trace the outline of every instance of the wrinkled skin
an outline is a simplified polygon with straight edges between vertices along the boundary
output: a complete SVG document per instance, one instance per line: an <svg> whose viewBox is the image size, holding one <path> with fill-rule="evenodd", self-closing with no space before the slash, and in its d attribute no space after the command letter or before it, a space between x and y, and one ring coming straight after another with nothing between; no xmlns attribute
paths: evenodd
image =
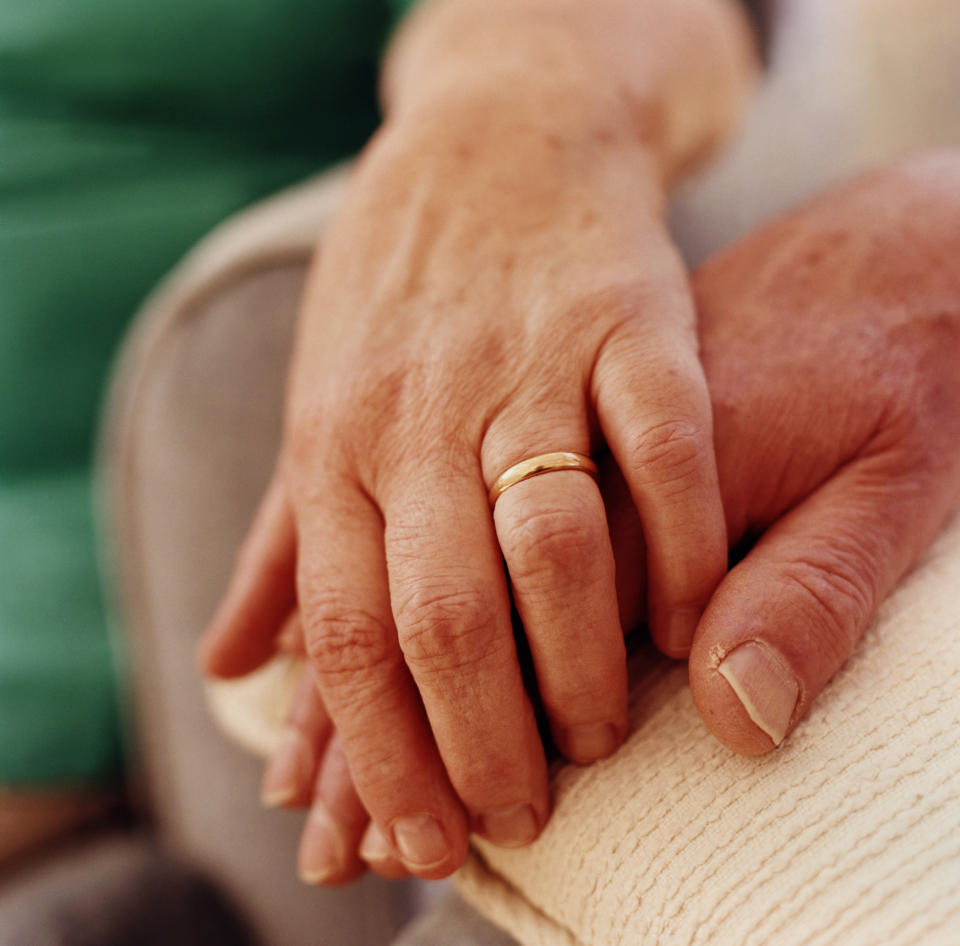
<svg viewBox="0 0 960 946"><path fill-rule="evenodd" d="M284 444L277 471L202 648L201 665L213 676L239 676L270 656L284 620L298 607L312 669L365 807L410 871L423 878L445 877L462 861L471 830L502 846L522 846L538 835L549 814L548 769L512 634L510 592L519 611L553 742L572 761L588 763L613 752L627 734L627 682L610 533L598 484L582 472L557 472L514 485L490 509L489 488L513 464L550 452L611 453L643 522L648 621L654 641L669 655L687 657L698 620L726 569L726 535L712 439L712 418L687 275L663 222L664 189L731 132L757 70L751 32L739 8L727 0L486 0L445 0L418 6L391 42L382 75L386 121L360 158L324 242L305 294L289 383ZM310 750L294 737L285 754L292 769L302 768ZM290 788L273 783L266 800L282 805Z"/></svg>
<svg viewBox="0 0 960 946"><path fill-rule="evenodd" d="M759 640L775 650L798 683L798 697L786 728L791 730L854 647L879 604L930 543L960 496L960 152L923 155L824 196L809 208L768 227L702 267L695 278L705 366L713 400L720 476L730 539L763 533L752 550L721 584L699 626L690 658L691 685L699 711L713 732L734 750L755 755L772 747L769 738L752 725L716 668L724 656L744 641Z"/></svg>
<svg viewBox="0 0 960 946"><path fill-rule="evenodd" d="M775 741L757 725L719 668L724 658L746 642L758 643L797 684L785 730L792 729L853 649L882 599L919 557L960 500L960 167L960 152L923 155L897 167L866 176L757 232L704 264L693 278L702 336L702 357L713 401L718 468L730 542L758 539L719 586L698 626L689 663L694 698L705 722L720 740L738 752L754 755L772 750ZM369 867L386 877L403 877L408 871L364 809L316 689L308 676L291 712L299 754L289 806L315 805L301 847L301 876L332 884L353 879ZM625 627L643 619L642 530L622 477L610 463L601 481L617 557L618 592ZM300 635L294 618L286 633L286 647L297 650ZM329 825L336 825L335 863L329 863ZM322 879L316 866L323 860L329 865Z"/></svg>
<svg viewBox="0 0 960 946"><path fill-rule="evenodd" d="M297 600L315 678L337 729L365 807L401 847L408 867L425 878L447 876L463 859L470 829L508 847L530 842L550 814L546 761L514 645L505 560L554 740L569 759L586 763L613 752L627 733L627 683L613 556L600 489L590 475L567 471L527 480L504 493L491 513L487 491L500 473L523 458L559 450L588 454L609 446L644 522L652 633L666 653L686 657L697 621L726 567L726 537L712 442L709 398L700 362L688 279L663 223L661 189L646 151L600 114L554 133L474 112L448 121L440 137L432 119L384 130L365 153L331 228L306 292L289 389L286 441L274 484L241 556L233 586L209 636L204 658L208 670L227 676L250 670L273 651L275 634Z"/></svg>

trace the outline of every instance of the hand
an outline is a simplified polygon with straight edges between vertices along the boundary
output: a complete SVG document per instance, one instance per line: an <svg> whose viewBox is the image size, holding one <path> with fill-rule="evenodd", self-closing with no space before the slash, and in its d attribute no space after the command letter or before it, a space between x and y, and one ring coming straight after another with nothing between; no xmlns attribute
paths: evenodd
<svg viewBox="0 0 960 946"><path fill-rule="evenodd" d="M719 738L737 751L751 754L771 750L802 717L821 688L851 651L880 601L921 553L960 496L960 277L948 263L960 250L960 153L922 157L854 183L756 233L703 266L694 279L702 319L703 353L714 403L722 491L732 540L760 539L719 588L698 630L689 666L694 693L705 721ZM624 481L611 463L603 485L616 553L620 609L628 626L642 620L642 531ZM297 698L292 719L308 748L291 804L307 803L329 730L315 688L308 686ZM333 880L349 879L366 863L385 877L402 876L406 871L374 825L359 844L360 827L344 828ZM327 752L317 793L323 811L338 809L353 790L335 743ZM301 851L301 873L309 879L327 854L311 821ZM265 789L279 777L288 788L290 767L276 758L266 774ZM346 805L350 826L360 817L357 799Z"/></svg>
<svg viewBox="0 0 960 946"><path fill-rule="evenodd" d="M316 680L335 724L362 802L392 850L419 877L444 877L463 860L468 826L500 844L519 845L535 837L549 813L545 759L515 655L504 559L554 739L570 759L587 762L613 751L626 732L626 680L609 536L597 484L582 473L559 472L511 487L490 513L486 492L499 473L521 459L558 450L586 453L607 444L624 472L646 533L650 620L656 640L671 654L686 655L698 616L725 569L725 539L711 438L711 418L685 273L661 221L662 188L720 140L737 116L756 70L750 30L735 6L721 0L490 0L424 4L393 43L384 74L388 121L364 156L309 284L291 375L285 446L275 478L203 650L206 671L229 676L250 670L271 655L278 630L298 600Z"/></svg>
<svg viewBox="0 0 960 946"><path fill-rule="evenodd" d="M568 758L587 763L612 752L627 732L626 672L609 536L599 487L582 472L558 472L511 487L490 512L487 490L500 472L523 458L559 449L591 454L605 441L620 465L645 526L651 627L666 652L686 656L698 617L726 567L726 541L714 461L709 400L700 364L687 277L660 219L661 193L646 150L599 106L545 131L498 106L388 125L367 151L328 234L306 294L289 391L287 438L277 477L239 563L232 591L215 623L204 658L209 672L240 674L262 662L297 599L317 684L336 727L363 805L409 869L424 877L443 877L462 863L469 828L504 846L528 843L546 822L549 806L545 758L515 652L504 558L555 741Z"/></svg>
<svg viewBox="0 0 960 946"><path fill-rule="evenodd" d="M765 228L705 265L695 278L706 368L714 407L718 464L731 542L758 541L718 588L699 626L690 659L692 692L704 721L723 742L740 753L763 753L782 741L851 652L885 596L918 559L960 499L960 167L960 151L924 155L862 179Z"/></svg>

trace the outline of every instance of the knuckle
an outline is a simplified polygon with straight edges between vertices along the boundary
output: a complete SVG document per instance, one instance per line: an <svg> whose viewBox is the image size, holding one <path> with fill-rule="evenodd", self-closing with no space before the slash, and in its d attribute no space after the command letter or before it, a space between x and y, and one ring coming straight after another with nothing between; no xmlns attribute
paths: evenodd
<svg viewBox="0 0 960 946"><path fill-rule="evenodd" d="M351 370L349 374L341 372L291 405L287 416L285 451L293 471L308 472L332 458L363 456L374 451L405 415L410 413L411 388L416 388L417 374L410 368L396 368L364 353L359 353L349 360Z"/></svg>
<svg viewBox="0 0 960 946"><path fill-rule="evenodd" d="M543 577L568 576L572 578L583 571L585 564L596 559L598 550L603 548L608 539L601 519L575 509L545 509L521 515L506 528L502 546L509 565L511 577L516 581L528 581Z"/></svg>
<svg viewBox="0 0 960 946"><path fill-rule="evenodd" d="M329 684L366 674L391 663L394 657L390 643L392 631L376 615L337 595L327 593L312 600L303 612L306 634L307 653L319 681Z"/></svg>
<svg viewBox="0 0 960 946"><path fill-rule="evenodd" d="M871 361L875 366L874 385L881 395L886 395L892 411L913 426L935 423L955 414L960 391L956 381L956 364L960 351L960 310L955 305L941 306L929 304L901 317L872 340Z"/></svg>
<svg viewBox="0 0 960 946"><path fill-rule="evenodd" d="M359 738L351 741L349 748L349 772L356 785L369 788L377 786L383 786L393 793L399 785L405 785L409 782L411 769L416 763L405 741L401 739L377 739Z"/></svg>
<svg viewBox="0 0 960 946"><path fill-rule="evenodd" d="M302 406L289 414L284 444L284 450L291 470L295 471L315 462L319 450L328 439L324 433L329 422L328 412L323 404L313 403L307 406Z"/></svg>
<svg viewBox="0 0 960 946"><path fill-rule="evenodd" d="M672 420L662 422L646 428L630 444L627 460L630 469L660 486L675 486L680 492L700 477L703 466L708 462L710 454L709 438L703 430L690 421Z"/></svg>
<svg viewBox="0 0 960 946"><path fill-rule="evenodd" d="M498 750L484 753L464 752L448 762L451 772L451 781L458 795L470 809L482 811L493 797L509 794L509 787L514 786L522 790L523 777L515 754L498 747Z"/></svg>
<svg viewBox="0 0 960 946"><path fill-rule="evenodd" d="M834 550L828 561L795 560L787 564L782 573L783 582L794 592L799 592L802 612L808 623L808 629L816 634L816 646L822 650L826 649L838 663L849 655L859 630L872 612L875 595L866 567L856 562L851 556Z"/></svg>
<svg viewBox="0 0 960 946"><path fill-rule="evenodd" d="M493 607L476 589L438 589L422 582L395 604L400 646L407 662L415 674L451 673L468 668L489 659L494 642L492 615Z"/></svg>
<svg viewBox="0 0 960 946"><path fill-rule="evenodd" d="M338 415L338 433L359 437L358 424L370 439L364 441L364 446L373 445L376 439L392 430L410 411L411 402L424 387L423 375L416 363L397 365L372 355L363 355L358 360L358 369L350 380L345 382L345 387L338 400L342 406Z"/></svg>
<svg viewBox="0 0 960 946"><path fill-rule="evenodd" d="M582 327L585 334L600 323L608 326L605 344L610 345L625 343L631 348L644 337L641 320L646 313L666 310L692 315L687 283L678 259L672 252L651 256L649 269L642 278L634 278L613 283L604 288L579 297L568 309L566 318Z"/></svg>

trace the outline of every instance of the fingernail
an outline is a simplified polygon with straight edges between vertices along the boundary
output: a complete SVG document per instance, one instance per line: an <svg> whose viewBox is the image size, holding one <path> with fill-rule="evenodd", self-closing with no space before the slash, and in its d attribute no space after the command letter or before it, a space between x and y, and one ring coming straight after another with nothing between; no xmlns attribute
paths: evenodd
<svg viewBox="0 0 960 946"><path fill-rule="evenodd" d="M422 869L438 865L448 857L449 850L447 840L439 822L430 815L422 814L397 819L393 824L393 834L396 846L403 860L411 867Z"/></svg>
<svg viewBox="0 0 960 946"><path fill-rule="evenodd" d="M697 624L701 613L699 609L684 608L671 611L668 615L664 643L667 655L674 658L685 659L689 654Z"/></svg>
<svg viewBox="0 0 960 946"><path fill-rule="evenodd" d="M299 860L299 877L305 884L312 885L323 883L340 870L343 864L345 847L340 830L321 801L317 801L312 808L306 823L301 841Z"/></svg>
<svg viewBox="0 0 960 946"><path fill-rule="evenodd" d="M313 765L313 754L305 736L297 729L288 729L283 733L279 745L267 765L261 784L261 803L268 808L279 807L291 801L299 792L301 787L310 777Z"/></svg>
<svg viewBox="0 0 960 946"><path fill-rule="evenodd" d="M718 667L719 672L728 682L754 724L769 736L778 747L784 740L799 697L800 686L785 659L772 648L753 640L738 646L725 657Z"/></svg>
<svg viewBox="0 0 960 946"><path fill-rule="evenodd" d="M386 837L375 824L371 823L368 827L363 837L359 850L359 855L364 861L377 863L392 859L394 854Z"/></svg>
<svg viewBox="0 0 960 946"><path fill-rule="evenodd" d="M539 826L533 807L527 804L520 804L487 812L481 816L481 827L483 835L494 844L504 847L522 847L534 841L539 832Z"/></svg>
<svg viewBox="0 0 960 946"><path fill-rule="evenodd" d="M618 748L620 741L616 727L610 723L571 726L561 733L560 748L571 761L584 764L595 761L611 754Z"/></svg>

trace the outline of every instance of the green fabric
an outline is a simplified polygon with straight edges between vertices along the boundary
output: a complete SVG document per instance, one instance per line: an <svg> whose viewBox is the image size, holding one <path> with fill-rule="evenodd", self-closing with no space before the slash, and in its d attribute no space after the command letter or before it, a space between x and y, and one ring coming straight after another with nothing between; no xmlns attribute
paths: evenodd
<svg viewBox="0 0 960 946"><path fill-rule="evenodd" d="M109 639L97 582L89 491L91 445L105 376L126 322L149 289L205 232L232 212L355 151L376 124L375 83L377 58L395 12L389 0L107 0L3 0L0 11L0 562L0 785L87 783L115 778L122 763Z"/></svg>
<svg viewBox="0 0 960 946"><path fill-rule="evenodd" d="M0 537L5 553L0 592L0 609L5 625L0 637L0 773L7 784L28 784L44 781L94 782L119 769L120 757L116 732L117 711L111 650L103 625L100 601L91 591L97 587L97 575L90 549L89 475L80 468L0 486Z"/></svg>
<svg viewBox="0 0 960 946"><path fill-rule="evenodd" d="M392 6L396 13L401 16L411 9L420 0L390 0Z"/></svg>

